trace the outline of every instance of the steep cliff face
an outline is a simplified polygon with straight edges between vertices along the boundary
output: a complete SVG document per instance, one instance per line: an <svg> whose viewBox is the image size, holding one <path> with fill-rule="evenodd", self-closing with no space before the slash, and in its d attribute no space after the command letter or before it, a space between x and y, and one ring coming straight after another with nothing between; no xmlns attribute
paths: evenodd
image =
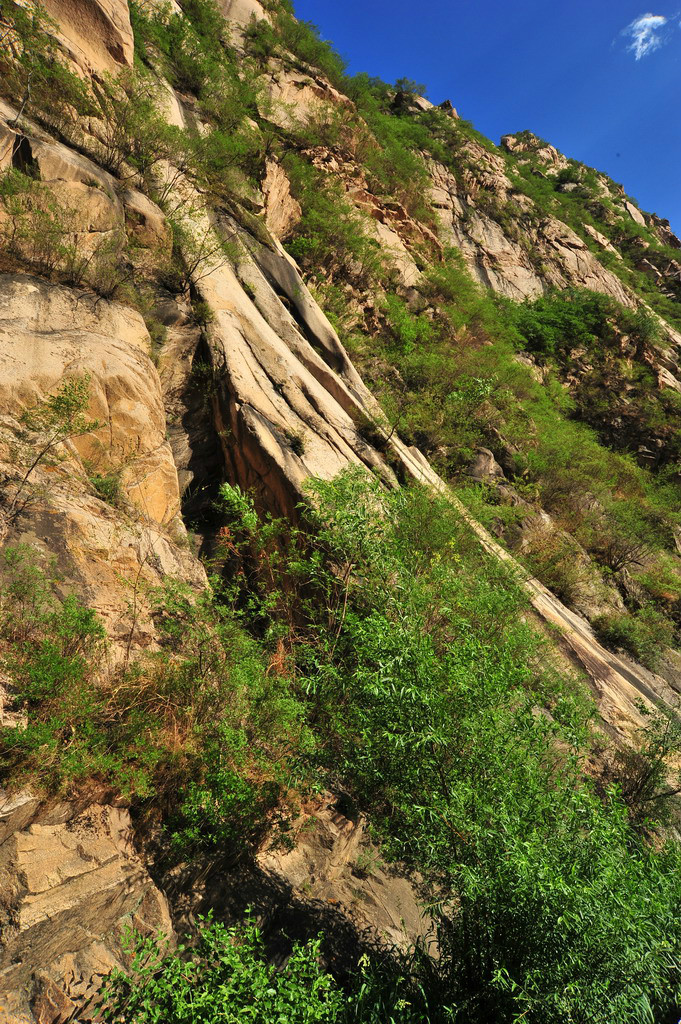
<svg viewBox="0 0 681 1024"><path fill-rule="evenodd" d="M617 185L526 132L489 144L451 108L376 83L342 81L330 50L299 28L285 4L240 0L172 7L49 0L47 16L4 3L0 137L0 333L0 540L8 555L2 574L11 593L12 552L27 552L63 600L74 594L99 616L109 643L99 658L94 691L99 692L169 646L157 593L169 581L181 581L197 604L212 569L229 575L233 538L216 504L225 482L253 493L258 511L300 525L307 481L358 466L391 490L416 480L448 496L491 556L518 573L540 622L563 631L554 656L585 673L607 732L625 743L642 720L639 702L673 704L681 679L675 636L681 598L681 561L673 506L678 490L678 309L681 244L660 218L642 213ZM23 780L13 753L0 840L3 933L0 975L8 1020L49 1024L89 1018L88 1002L102 976L121 960L122 926L169 931L211 906L229 906L233 876L219 857L166 874L158 849L159 817L146 815L144 787L110 785L102 759L87 784L81 768L70 781ZM286 855L262 848L248 878L257 901L275 890L309 916L322 901L334 909L326 925L412 942L428 929L418 910L416 878L356 870L358 850L373 858L361 821L339 814L328 797L306 804L295 823L300 842ZM13 620L2 641L10 669L1 691L0 720L9 752L40 699L12 681L11 643L31 643ZM565 430L566 464L584 443L584 473L550 459L553 428ZM172 754L191 747L191 727L176 725ZM653 645L664 653L642 668L620 649L645 657ZM106 725L113 730L129 710L117 705ZM198 555L223 555L207 567ZM574 434L575 419L594 431Z"/></svg>

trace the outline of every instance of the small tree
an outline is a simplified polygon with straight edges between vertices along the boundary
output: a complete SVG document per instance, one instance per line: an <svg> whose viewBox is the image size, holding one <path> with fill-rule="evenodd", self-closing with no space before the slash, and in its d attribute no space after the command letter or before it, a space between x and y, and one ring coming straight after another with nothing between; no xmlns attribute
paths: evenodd
<svg viewBox="0 0 681 1024"><path fill-rule="evenodd" d="M64 459L59 449L71 439L88 434L99 427L99 421L86 418L86 411L89 401L89 375L80 378L74 377L63 380L56 393L23 412L20 420L22 428L14 447L18 463L25 471L6 510L7 519L13 519L24 508L31 495L27 493L31 476L40 465L55 465Z"/></svg>

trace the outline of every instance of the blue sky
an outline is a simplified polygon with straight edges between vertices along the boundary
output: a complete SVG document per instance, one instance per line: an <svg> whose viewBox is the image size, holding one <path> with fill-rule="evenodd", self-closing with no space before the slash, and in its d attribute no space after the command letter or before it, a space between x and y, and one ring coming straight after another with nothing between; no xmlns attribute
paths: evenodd
<svg viewBox="0 0 681 1024"><path fill-rule="evenodd" d="M497 143L502 134L529 128L568 155L610 174L647 210L667 218L678 235L681 230L681 0L644 5L637 0L520 0L430 0L416 5L413 0L295 0L296 15L315 24L349 62L350 72L365 71L392 83L401 75L426 84L433 103L449 98L461 114Z"/></svg>

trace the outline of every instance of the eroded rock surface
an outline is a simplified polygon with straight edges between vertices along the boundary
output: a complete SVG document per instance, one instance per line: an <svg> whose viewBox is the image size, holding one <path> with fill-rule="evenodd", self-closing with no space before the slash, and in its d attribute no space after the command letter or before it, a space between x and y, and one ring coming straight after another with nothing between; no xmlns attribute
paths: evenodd
<svg viewBox="0 0 681 1024"><path fill-rule="evenodd" d="M185 530L179 514L180 498L177 474L166 432L166 419L159 378L149 355L149 338L141 316L130 308L24 275L1 275L0 280L0 391L2 438L0 454L10 479L18 476L12 453L21 414L57 392L61 382L69 377L88 378L91 400L87 415L100 422L98 429L70 441L67 461L51 467L37 467L29 483L39 485L46 499L28 503L21 514L5 525L5 543L21 542L55 555L65 577L103 617L111 636L123 643L132 628L141 646L149 642L154 633L144 616L131 623L129 581L158 585L166 575L182 576L200 586L205 578L202 569L184 545ZM119 474L122 490L136 514L129 516L100 499L89 481L94 475Z"/></svg>
<svg viewBox="0 0 681 1024"><path fill-rule="evenodd" d="M124 0L46 0L45 9L58 27L58 37L66 51L85 73L101 74L114 72L123 66L132 66L134 54L134 45L128 5Z"/></svg>
<svg viewBox="0 0 681 1024"><path fill-rule="evenodd" d="M12 1020L35 1020L40 1024L61 1024L78 1011L80 1020L90 1020L87 1006L102 977L120 962L122 928L127 924L147 933L172 930L166 900L155 887L133 846L129 814L124 808L93 804L84 808L68 803L38 808L36 799L26 795L12 798L0 797L0 926L0 1004Z"/></svg>

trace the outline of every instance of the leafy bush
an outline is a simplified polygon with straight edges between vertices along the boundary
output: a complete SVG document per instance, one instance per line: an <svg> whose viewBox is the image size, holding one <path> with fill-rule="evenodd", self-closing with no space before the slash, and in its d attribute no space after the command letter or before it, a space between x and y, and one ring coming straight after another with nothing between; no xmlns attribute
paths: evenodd
<svg viewBox="0 0 681 1024"><path fill-rule="evenodd" d="M100 239L92 239L88 232L80 230L81 220L77 210L62 203L48 186L11 167L0 175L0 210L4 214L0 237L5 250L4 259L14 269L18 266L37 274L75 286L87 285L104 297L112 297L132 272L125 232L121 230L104 233Z"/></svg>
<svg viewBox="0 0 681 1024"><path fill-rule="evenodd" d="M3 44L0 54L0 81L3 96L18 107L18 115L25 114L39 118L70 138L75 128L73 114L74 108L78 114L92 113L93 107L86 84L70 68L60 53L54 36L56 27L42 6L34 0L24 5L8 0L0 0L0 26Z"/></svg>
<svg viewBox="0 0 681 1024"><path fill-rule="evenodd" d="M116 79L106 78L97 86L97 97L102 121L101 138L103 147L98 159L113 175L121 175L125 163L138 174L142 184L153 193L154 187L153 171L157 164L170 159L181 164L186 145L183 132L175 126L170 125L159 110L159 87L151 75L137 71L120 74Z"/></svg>
<svg viewBox="0 0 681 1024"><path fill-rule="evenodd" d="M446 501L419 491L384 495L350 475L333 483L314 486L321 503L319 526L332 560L324 604L332 618L312 650L304 645L297 656L308 677L320 726L331 742L330 771L360 807L367 807L389 857L414 863L441 887L440 956L434 969L440 1018L468 1022L525 1018L538 1024L562 1017L603 1022L661 1017L674 1009L681 994L676 980L681 934L674 924L679 883L670 875L679 853L672 845L656 852L634 837L624 808L612 793L601 802L580 775L581 715L568 686L537 675L538 640L518 617L519 591L471 548ZM551 719L535 712L548 699Z"/></svg>
<svg viewBox="0 0 681 1024"><path fill-rule="evenodd" d="M247 496L236 488L223 488L224 548L235 561L229 584L199 598L170 581L154 601L163 650L106 686L90 686L92 618L76 603L63 608L49 596L48 580L22 553L14 557L14 574L3 589L3 638L14 645L11 676L30 717L25 731L2 730L4 772L32 771L56 784L93 772L146 799L164 786L174 796L167 822L175 855L215 848L237 857L259 841L270 822L283 824L279 793L304 777L343 792L369 817L385 858L415 866L437 891L440 956L417 956L402 983L385 977L371 998L367 989L334 1007L332 1019L379 1022L402 1006L405 1021L474 1023L525 1017L534 1024L553 1024L557 1015L603 1022L638 1019L644 1006L659 1020L677 1005L681 935L677 922L679 854L659 838L649 847L630 824L627 810L613 792L597 796L581 770L588 752L590 706L574 681L557 676L543 643L521 615L527 601L512 574L487 557L447 499L418 487L387 493L358 469L332 482L315 482L304 516L320 538L317 544L271 520L259 523ZM144 1021L157 1005L181 1022L188 986L211 1022L217 991L245 991L258 1008L251 961L193 954L188 965L148 946L152 959L109 988L111 1020ZM27 642L35 627L61 658L57 671L44 667L44 645ZM292 1014L322 1012L315 1001L286 989ZM283 994L276 982L264 989L263 1013ZM265 639L248 639L244 624ZM267 672L268 658L284 672Z"/></svg>
<svg viewBox="0 0 681 1024"><path fill-rule="evenodd" d="M189 949L182 946L173 951L162 940L131 934L126 941L134 954L129 972L116 971L105 980L100 991L102 1019L113 1024L151 1024L162 1019L165 1024L239 1024L246 1018L254 1024L271 1024L274 1020L294 1024L332 1024L341 1018L344 1000L333 979L319 964L320 940L313 940L303 945L295 944L284 968L279 970L268 962L261 934L255 925L229 929L216 922L204 921L199 927L195 945Z"/></svg>
<svg viewBox="0 0 681 1024"><path fill-rule="evenodd" d="M19 470L19 478L10 496L3 496L3 514L11 521L41 492L33 486L32 475L41 467L55 467L66 457L63 447L66 442L94 431L100 425L98 421L88 419L85 414L90 401L89 386L89 376L64 379L55 393L25 409L20 418L20 430L7 435L15 464Z"/></svg>
<svg viewBox="0 0 681 1024"><path fill-rule="evenodd" d="M292 192L301 204L303 213L292 238L287 244L288 251L308 270L318 276L325 275L331 282L337 276L342 275L366 284L376 277L384 262L384 257L374 239L370 236L361 216L344 197L340 185L312 167L293 153L287 153L284 164L291 179Z"/></svg>
<svg viewBox="0 0 681 1024"><path fill-rule="evenodd" d="M317 28L313 23L295 19L291 10L282 5L275 14L274 19L277 35L283 48L293 54L305 63L320 70L335 86L343 87L346 64L342 57L337 53L329 43L321 39Z"/></svg>
<svg viewBox="0 0 681 1024"><path fill-rule="evenodd" d="M600 640L608 646L622 648L638 660L651 667L655 667L661 654L661 646L673 646L676 636L674 625L664 614L649 604L631 614L601 616L593 621L594 628Z"/></svg>
<svg viewBox="0 0 681 1024"><path fill-rule="evenodd" d="M10 646L3 665L16 708L29 714L25 729L0 729L0 762L3 778L30 778L47 789L67 791L75 783L95 775L139 799L174 797L166 820L174 856L218 845L236 857L248 852L266 824L284 823L281 813L271 814L292 762L308 745L300 704L284 679L267 671L267 657L241 630L234 611L209 591L197 600L189 589L173 582L151 596L164 644L162 651L112 673L100 673L105 631L96 616L72 595L60 602L53 596L49 571L29 548L8 548L3 554L6 570L0 580L0 639Z"/></svg>
<svg viewBox="0 0 681 1024"><path fill-rule="evenodd" d="M121 503L123 496L121 485L120 473L114 471L102 474L95 474L89 477L90 482L98 497L112 506L118 507Z"/></svg>

